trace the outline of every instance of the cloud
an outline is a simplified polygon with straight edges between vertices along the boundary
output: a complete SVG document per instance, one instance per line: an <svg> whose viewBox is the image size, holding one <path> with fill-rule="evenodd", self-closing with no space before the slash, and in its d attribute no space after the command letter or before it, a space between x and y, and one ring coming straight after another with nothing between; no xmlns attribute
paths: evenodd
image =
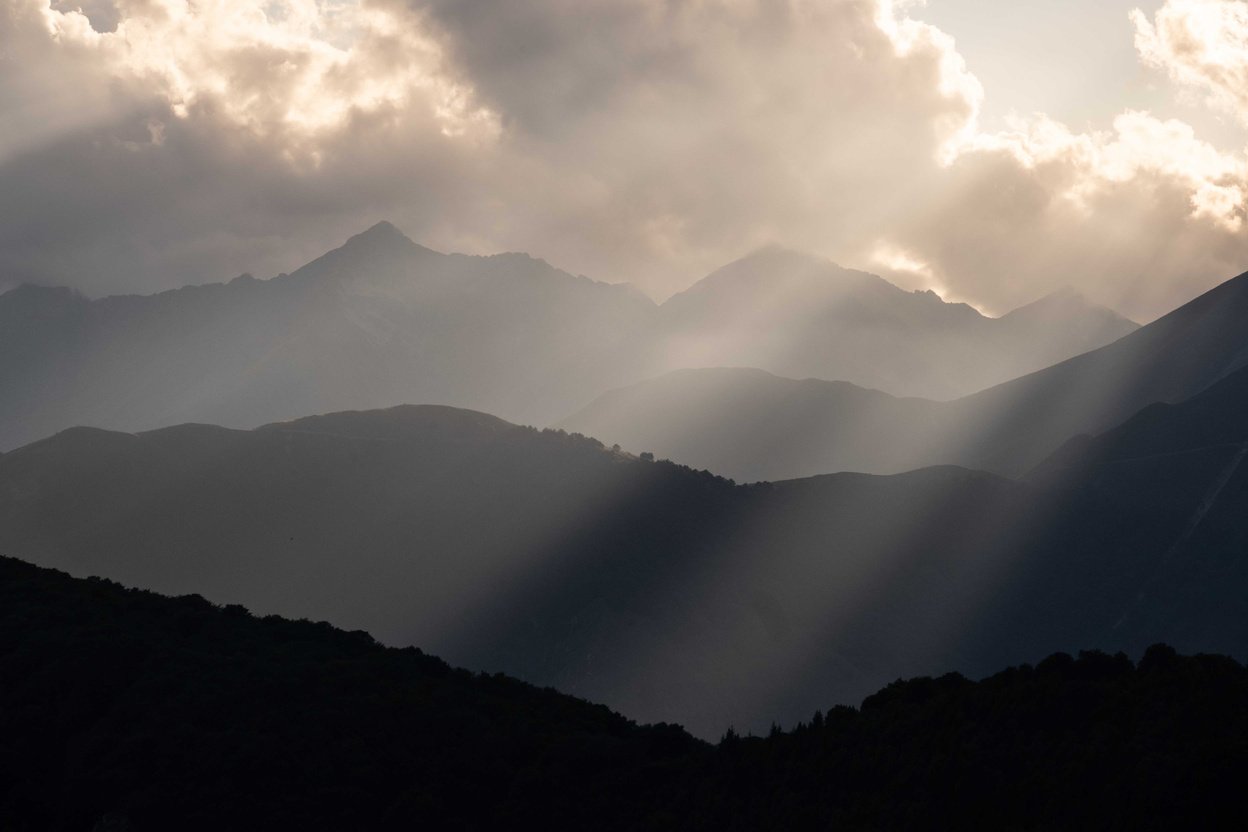
<svg viewBox="0 0 1248 832"><path fill-rule="evenodd" d="M72 283L92 293L147 290L222 278L247 269L266 275L298 264L402 205L417 229L437 230L440 212L477 197L478 149L495 141L497 129L490 113L465 106L463 90L438 69L438 52L405 8L352 3L337 5L300 0L263 4L242 0L194 3L183 0L119 0L112 32L97 32L88 16L74 10L58 11L32 0L0 0L0 32L5 32L0 90L5 116L0 133L0 212L12 219L0 227L0 272L6 279ZM412 200L413 193L438 197Z"/></svg>
<svg viewBox="0 0 1248 832"><path fill-rule="evenodd" d="M1243 232L1246 166L1243 156L1225 155L1195 138L1190 127L1177 121L1163 121L1145 113L1127 112L1115 118L1112 131L1079 134L1045 117L1018 123L1011 133L977 136L949 167L944 188L898 227L893 242L909 250L922 252L935 280L999 313L1065 284L1079 286L1090 296L1145 321L1241 270L1248 261L1248 241Z"/></svg>
<svg viewBox="0 0 1248 832"><path fill-rule="evenodd" d="M531 0L436 0L425 6L452 63L472 85L482 106L500 114L509 149L524 154L523 168L537 179L523 191L542 195L540 208L507 218L501 231L513 245L530 240L554 240L555 258L596 274L641 281L653 289L676 288L749 248L774 240L827 252L841 249L881 222L918 179L930 173L941 150L974 123L982 91L942 33L868 0L764 2L749 0L709 2Z"/></svg>
<svg viewBox="0 0 1248 832"><path fill-rule="evenodd" d="M1167 0L1150 21L1143 11L1136 9L1129 14L1135 29L1135 45L1144 64L1166 71L1173 81L1203 94L1208 104L1234 117L1242 124L1248 124L1248 3L1229 0Z"/></svg>
<svg viewBox="0 0 1248 832"><path fill-rule="evenodd" d="M951 296L1002 311L1067 283L1144 319L1243 268L1245 159L1202 142L1186 124L1141 113L1108 114L1104 132L1077 132L1039 115L994 135L981 132L977 117L985 93L947 34L916 19L921 9L885 0L416 0L96 0L81 14L69 0L0 0L0 212L15 219L0 226L0 279L69 283L89 292L146 291L251 271L262 276L294 267L377 219L389 218L426 245L466 251L530 250L566 268L606 279L629 279L661 297L760 244L777 242L898 275ZM1142 60L1181 51L1169 34L1172 11L1194 5L1171 0L1140 35Z"/></svg>

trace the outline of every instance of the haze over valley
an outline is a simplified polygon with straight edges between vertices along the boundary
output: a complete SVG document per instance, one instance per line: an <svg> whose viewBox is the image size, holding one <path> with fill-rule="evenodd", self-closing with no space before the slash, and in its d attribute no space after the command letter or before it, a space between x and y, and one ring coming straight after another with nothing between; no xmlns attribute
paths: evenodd
<svg viewBox="0 0 1248 832"><path fill-rule="evenodd" d="M988 5L967 0L0 0L0 830L18 832L502 829L661 831L1236 829L1248 758L1248 0L1116 0Z"/></svg>

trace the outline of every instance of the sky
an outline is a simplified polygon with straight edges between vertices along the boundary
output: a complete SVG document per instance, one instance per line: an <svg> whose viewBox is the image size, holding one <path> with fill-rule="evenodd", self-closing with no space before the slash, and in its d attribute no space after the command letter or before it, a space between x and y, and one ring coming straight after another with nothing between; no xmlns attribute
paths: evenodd
<svg viewBox="0 0 1248 832"><path fill-rule="evenodd" d="M1211 0L988 2L973 0L223 0L0 0L0 288L24 281L72 286L89 295L153 291L251 273L264 277L293 269L380 219L390 219L416 241L446 252L525 251L573 272L608 281L630 281L659 300L757 247L779 242L998 314L1068 286L1143 323L1248 268L1248 3Z"/></svg>

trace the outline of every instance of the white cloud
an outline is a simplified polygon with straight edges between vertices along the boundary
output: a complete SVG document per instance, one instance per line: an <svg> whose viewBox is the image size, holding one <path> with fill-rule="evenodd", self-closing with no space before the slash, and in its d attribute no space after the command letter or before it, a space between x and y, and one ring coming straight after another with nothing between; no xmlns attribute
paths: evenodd
<svg viewBox="0 0 1248 832"><path fill-rule="evenodd" d="M440 48L424 32L417 17L401 7L364 2L333 2L329 0L117 0L115 30L97 33L86 15L76 10L59 11L32 0L9 0L18 6L40 11L49 39L62 50L93 56L96 70L165 98L176 116L185 118L193 108L210 108L230 122L261 135L279 135L289 145L343 125L354 116L390 111L424 110L443 132L459 135L474 129L493 130L491 114L465 105L469 91L447 78L440 68Z"/></svg>
<svg viewBox="0 0 1248 832"><path fill-rule="evenodd" d="M917 4L870 0L119 0L77 13L68 0L0 0L0 211L17 219L0 227L0 275L75 283L90 292L151 289L248 270L264 274L291 267L376 219L389 218L430 246L474 251L529 250L567 268L608 279L630 279L662 295L758 245L779 241L854 265L883 264L912 282L1001 311L1069 282L1144 319L1243 268L1246 159L1203 142L1185 123L1138 112L1105 115L1106 130L1079 132L1039 114L994 135L981 132L977 118L985 94L947 34L920 21ZM1152 23L1136 15L1142 60L1194 54L1190 67L1233 66L1235 32L1187 26L1216 48L1187 49L1170 33L1183 11L1217 4L1168 1ZM1236 89L1238 71L1226 70L1202 90ZM1232 31L1237 15L1207 17Z"/></svg>
<svg viewBox="0 0 1248 832"><path fill-rule="evenodd" d="M1064 284L1077 285L1092 297L1145 320L1240 271L1248 260L1248 241L1243 233L1248 165L1242 155L1225 154L1197 138L1188 124L1128 111L1115 118L1110 132L1080 133L1042 116L1016 123L1009 133L976 136L962 148L943 187L897 234L898 243L925 253L936 280L1001 312Z"/></svg>
<svg viewBox="0 0 1248 832"><path fill-rule="evenodd" d="M1176 83L1202 92L1209 104L1248 124L1248 3L1231 0L1167 0L1151 21L1142 10L1133 10L1130 16L1135 28L1135 43L1142 60L1148 65L1165 70Z"/></svg>

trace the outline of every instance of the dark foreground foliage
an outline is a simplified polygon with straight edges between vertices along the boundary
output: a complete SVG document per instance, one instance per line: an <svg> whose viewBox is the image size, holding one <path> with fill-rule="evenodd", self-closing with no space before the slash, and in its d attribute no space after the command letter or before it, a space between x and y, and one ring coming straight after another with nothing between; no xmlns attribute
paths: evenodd
<svg viewBox="0 0 1248 832"><path fill-rule="evenodd" d="M415 650L384 649L366 635L213 606L199 597L167 598L0 559L0 830L329 829L1052 829L1243 828L1241 789L1248 770L1248 671L1232 660L1215 656L1180 657L1167 647L1152 647L1137 666L1120 654L1059 655L976 682L955 675L898 682L866 700L861 709L838 708L788 732L757 739L730 734L714 749L669 726L640 727L597 706L501 677L468 674Z"/></svg>
<svg viewBox="0 0 1248 832"><path fill-rule="evenodd" d="M500 676L473 675L413 649L384 649L363 632L342 632L324 624L253 617L241 607L217 608L196 595L172 599L94 579L80 580L8 559L0 561L0 830L412 829L415 821L440 829L504 828L526 820L552 828L594 828L602 812L671 779L663 765L703 746L678 729L640 728L602 707Z"/></svg>

